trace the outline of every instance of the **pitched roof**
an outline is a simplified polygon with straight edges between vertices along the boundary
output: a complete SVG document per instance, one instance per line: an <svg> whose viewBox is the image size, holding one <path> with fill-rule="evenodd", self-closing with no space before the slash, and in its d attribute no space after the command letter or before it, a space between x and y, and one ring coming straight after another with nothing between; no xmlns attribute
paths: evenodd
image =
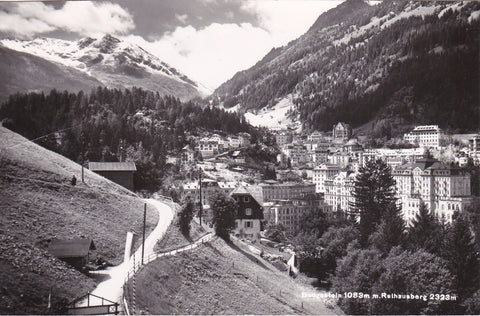
<svg viewBox="0 0 480 316"><path fill-rule="evenodd" d="M231 195L248 195L252 196L252 198L256 200L257 203L262 207L263 201L262 193L258 190L253 189L255 188L249 187L240 186L231 192Z"/></svg>
<svg viewBox="0 0 480 316"><path fill-rule="evenodd" d="M58 258L80 257L84 257L88 255L89 250L95 250L96 248L94 244L92 239L79 238L77 239L64 240L62 239L53 239L50 243L48 247L48 251L53 255Z"/></svg>
<svg viewBox="0 0 480 316"><path fill-rule="evenodd" d="M134 162L89 162L89 169L93 171L137 171L136 167Z"/></svg>

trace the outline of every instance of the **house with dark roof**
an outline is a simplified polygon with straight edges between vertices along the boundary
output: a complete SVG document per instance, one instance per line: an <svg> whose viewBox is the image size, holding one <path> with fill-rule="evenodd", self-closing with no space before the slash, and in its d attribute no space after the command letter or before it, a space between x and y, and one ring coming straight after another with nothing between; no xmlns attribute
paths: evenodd
<svg viewBox="0 0 480 316"><path fill-rule="evenodd" d="M240 238L246 238L252 240L256 240L260 238L260 234L263 217L263 211L262 202L254 191L247 187L240 186L231 193L232 198L236 201L239 207L235 222L234 235Z"/></svg>
<svg viewBox="0 0 480 316"><path fill-rule="evenodd" d="M137 170L134 162L89 162L89 169L118 184L132 191L134 190L134 185L133 178L134 174Z"/></svg>
<svg viewBox="0 0 480 316"><path fill-rule="evenodd" d="M89 250L97 250L92 239L80 238L76 239L65 240L63 239L53 239L50 243L47 250L50 254L66 262L72 266L79 269L85 266L89 261Z"/></svg>

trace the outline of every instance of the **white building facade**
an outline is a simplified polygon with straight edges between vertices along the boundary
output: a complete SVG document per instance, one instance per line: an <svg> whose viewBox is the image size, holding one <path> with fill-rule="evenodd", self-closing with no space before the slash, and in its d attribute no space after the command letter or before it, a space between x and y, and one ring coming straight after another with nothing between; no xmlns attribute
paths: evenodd
<svg viewBox="0 0 480 316"><path fill-rule="evenodd" d="M356 173L350 173L342 171L333 178L325 180L325 193L324 198L326 203L332 206L334 212L340 210L347 211L351 210L351 205L355 200L353 193L355 186Z"/></svg>
<svg viewBox="0 0 480 316"><path fill-rule="evenodd" d="M471 193L471 180L470 175L457 167L442 163L431 158L425 158L417 161L416 163L403 165L398 167L392 171L393 176L396 182L397 192L397 196L401 205L404 217L407 222L411 222L419 211L421 202L425 203L426 208L431 211L440 218L450 222L455 211L462 211L471 204L472 200Z"/></svg>
<svg viewBox="0 0 480 316"><path fill-rule="evenodd" d="M325 193L325 182L327 179L331 179L337 175L340 171L341 170L339 166L338 165L326 164L322 164L314 169L313 171L313 175L312 180L316 187L316 192L319 193Z"/></svg>
<svg viewBox="0 0 480 316"><path fill-rule="evenodd" d="M443 145L444 134L442 130L436 125L425 125L421 126L418 126L414 128L412 132L404 134L404 140L412 144L417 145L420 147L437 148Z"/></svg>

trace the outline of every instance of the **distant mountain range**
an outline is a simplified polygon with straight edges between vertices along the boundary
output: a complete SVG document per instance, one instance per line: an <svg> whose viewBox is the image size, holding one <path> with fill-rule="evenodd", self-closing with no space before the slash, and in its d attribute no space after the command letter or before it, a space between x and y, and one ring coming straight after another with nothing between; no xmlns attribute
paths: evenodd
<svg viewBox="0 0 480 316"><path fill-rule="evenodd" d="M239 73L219 87L209 99L209 103L246 113L246 118L258 125L272 126L268 118L276 122L301 123L306 130L330 130L336 122L343 121L364 132L388 131L399 134L414 124L437 123L442 127L457 131L478 130L480 118L480 63L479 46L480 24L480 2L386 1L374 6L359 0L348 0L321 15L307 33L283 47L273 49L253 67ZM278 116L279 110L291 120Z"/></svg>
<svg viewBox="0 0 480 316"><path fill-rule="evenodd" d="M106 35L100 39L86 38L76 41L71 41L49 38L39 38L29 41L4 39L0 41L0 73L4 74L1 79L0 94L0 100L5 100L8 95L16 92L45 91L55 88L59 90L66 89L73 92L81 90L88 90L98 85L114 88L129 88L135 86L165 94L177 96L182 100L188 100L201 95L198 84L193 81L153 55L136 45L128 43L110 35Z"/></svg>

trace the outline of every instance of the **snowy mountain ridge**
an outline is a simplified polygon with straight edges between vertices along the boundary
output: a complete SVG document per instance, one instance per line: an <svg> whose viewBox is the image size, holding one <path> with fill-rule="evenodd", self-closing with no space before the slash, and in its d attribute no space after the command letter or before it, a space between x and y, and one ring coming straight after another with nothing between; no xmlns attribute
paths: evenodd
<svg viewBox="0 0 480 316"><path fill-rule="evenodd" d="M137 45L123 41L108 34L98 39L88 37L77 41L71 41L59 39L41 37L30 41L28 40L6 39L0 40L0 44L10 49L34 55L55 63L81 71L97 79L107 86L120 88L138 86L166 93L172 93L176 91L174 80L185 90L180 97L187 99L199 95L200 91L198 84L152 54Z"/></svg>

